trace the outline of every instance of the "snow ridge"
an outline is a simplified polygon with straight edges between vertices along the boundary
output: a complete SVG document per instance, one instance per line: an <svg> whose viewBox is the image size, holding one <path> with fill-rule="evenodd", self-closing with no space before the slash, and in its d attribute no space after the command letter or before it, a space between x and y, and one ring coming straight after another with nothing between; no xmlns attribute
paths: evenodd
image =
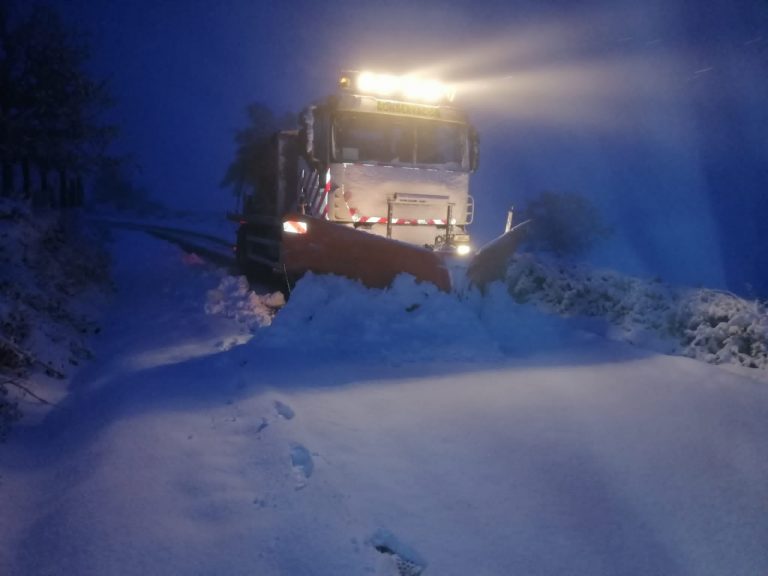
<svg viewBox="0 0 768 576"><path fill-rule="evenodd" d="M280 292L260 296L251 290L245 277L224 277L217 288L208 292L206 312L233 318L253 332L268 326L272 327L257 337L266 347L302 350L302 354L326 354L340 349L353 356L389 358L396 362L493 359L514 352L536 352L574 336L574 328L601 333L609 338L676 355L683 355L714 364L732 365L768 371L768 314L764 303L746 300L724 291L674 287L657 280L648 280L523 254L516 255L508 269L505 284L495 283L481 293L468 288L452 294L444 294L429 284L419 284L413 277L402 273L386 290L375 290L341 277L307 275L297 283L288 306Z"/></svg>
<svg viewBox="0 0 768 576"><path fill-rule="evenodd" d="M705 289L675 288L656 280L648 280L622 275L613 271L598 270L538 259L531 254L517 254L508 268L506 283L509 294L518 302L532 304L548 312L570 317L579 316L603 318L620 330L610 335L624 341L641 344L667 342L670 352L684 355L715 364L735 364L751 368L768 369L768 311L765 304L758 301L748 301L728 292Z"/></svg>

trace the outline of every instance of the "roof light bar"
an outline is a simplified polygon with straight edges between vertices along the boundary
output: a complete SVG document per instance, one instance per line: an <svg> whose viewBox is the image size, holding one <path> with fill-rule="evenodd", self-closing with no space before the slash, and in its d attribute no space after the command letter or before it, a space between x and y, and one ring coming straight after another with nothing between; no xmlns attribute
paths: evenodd
<svg viewBox="0 0 768 576"><path fill-rule="evenodd" d="M366 71L353 74L344 74L341 78L339 83L341 88L348 89L352 88L361 93L389 97L398 97L408 101L416 101L434 103L442 101L452 102L455 96L455 88L449 85L434 79L426 79L413 75L398 76L387 74L381 74Z"/></svg>

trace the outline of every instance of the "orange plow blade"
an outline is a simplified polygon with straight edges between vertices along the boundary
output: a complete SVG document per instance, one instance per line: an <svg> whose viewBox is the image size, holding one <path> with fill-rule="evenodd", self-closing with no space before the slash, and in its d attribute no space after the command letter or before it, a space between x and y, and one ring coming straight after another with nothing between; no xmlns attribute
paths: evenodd
<svg viewBox="0 0 768 576"><path fill-rule="evenodd" d="M523 228L529 221L525 221L505 233L482 247L473 257L468 266L467 275L471 283L482 289L488 284L496 280L503 280L506 275L508 261L517 248L522 236Z"/></svg>
<svg viewBox="0 0 768 576"><path fill-rule="evenodd" d="M364 285L374 288L383 288L388 286L399 273L408 273L421 281L433 283L441 290L450 293L451 287L450 275L443 260L439 254L428 249L375 235L321 219L299 214L288 214L283 219L283 228L281 248L281 264L288 275L295 277L309 271L319 274L334 274L361 281Z"/></svg>

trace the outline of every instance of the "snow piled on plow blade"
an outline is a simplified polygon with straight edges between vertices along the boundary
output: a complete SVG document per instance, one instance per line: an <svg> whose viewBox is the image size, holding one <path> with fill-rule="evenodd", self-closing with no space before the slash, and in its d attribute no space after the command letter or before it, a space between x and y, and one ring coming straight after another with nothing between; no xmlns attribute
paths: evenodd
<svg viewBox="0 0 768 576"><path fill-rule="evenodd" d="M300 350L302 356L347 357L384 360L400 363L418 361L496 361L508 355L544 351L558 345L568 338L580 339L584 336L569 329L564 319L547 315L529 306L518 305L510 299L503 284L494 282L482 297L476 289L462 294L441 292L432 284L419 282L412 275L400 274L388 289L370 289L361 284L341 277L308 273L296 285L286 306L281 309L268 329L257 331L256 338L260 346L285 350Z"/></svg>

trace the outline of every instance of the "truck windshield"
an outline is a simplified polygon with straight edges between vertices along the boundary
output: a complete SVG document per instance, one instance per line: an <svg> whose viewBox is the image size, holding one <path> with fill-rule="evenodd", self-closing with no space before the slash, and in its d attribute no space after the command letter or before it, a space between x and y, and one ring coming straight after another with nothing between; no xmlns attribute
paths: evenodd
<svg viewBox="0 0 768 576"><path fill-rule="evenodd" d="M464 171L469 169L468 152L468 130L467 125L426 119L408 118L367 113L347 113L336 115L333 125L333 141L334 161L341 162L433 167L448 170Z"/></svg>

